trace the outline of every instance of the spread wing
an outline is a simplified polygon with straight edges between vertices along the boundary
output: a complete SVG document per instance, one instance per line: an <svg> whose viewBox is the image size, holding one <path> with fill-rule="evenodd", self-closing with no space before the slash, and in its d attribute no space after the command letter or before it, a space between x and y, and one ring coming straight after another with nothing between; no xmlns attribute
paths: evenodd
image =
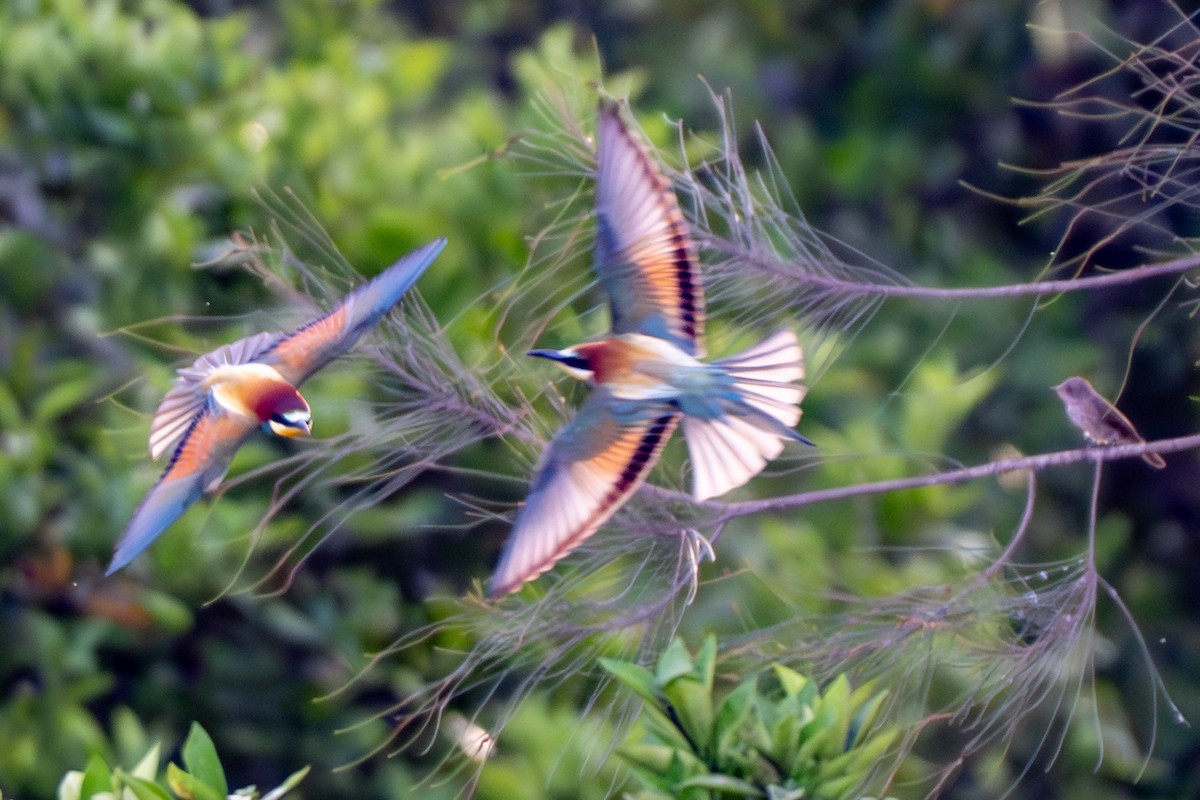
<svg viewBox="0 0 1200 800"><path fill-rule="evenodd" d="M201 357L189 367L180 369L173 385L158 407L152 423L149 444L152 457L156 458L175 447L206 405L208 392L203 384L217 367L257 362L271 365L294 387L331 360L346 351L401 298L445 246L446 239L438 239L404 257L372 280L349 293L334 310L289 334L259 333L223 346Z"/></svg>
<svg viewBox="0 0 1200 800"><path fill-rule="evenodd" d="M553 439L534 477L527 500L518 512L515 525L488 586L489 597L500 598L547 570L597 530L643 482L676 425L679 413L664 404L639 413L633 404L613 398L604 388L598 388L566 427Z"/></svg>
<svg viewBox="0 0 1200 800"><path fill-rule="evenodd" d="M643 147L635 140L621 118L617 104L603 103L599 109L596 190L597 231L594 268L610 297L614 333L641 333L669 340L696 357L703 355L704 300L695 249L674 193Z"/></svg>
<svg viewBox="0 0 1200 800"><path fill-rule="evenodd" d="M153 418L149 439L149 446L152 457L156 459L176 446L197 420L206 407L209 392L203 385L212 372L222 366L244 364L255 360L260 353L274 345L282 336L277 333L259 333L228 344L200 357L189 367L179 369L174 383L159 405Z"/></svg>
<svg viewBox="0 0 1200 800"><path fill-rule="evenodd" d="M117 543L112 561L106 573L111 574L127 564L144 550L205 492L214 489L223 477L238 447L256 427L254 420L220 413L211 404L204 406L181 437L170 463L158 482L143 500L126 530Z"/></svg>
<svg viewBox="0 0 1200 800"><path fill-rule="evenodd" d="M398 301L427 268L446 245L445 238L440 238L407 255L370 281L349 293L337 307L327 314L278 339L273 345L257 355L255 360L275 367L284 379L296 386L330 361L349 350L365 331L378 322Z"/></svg>

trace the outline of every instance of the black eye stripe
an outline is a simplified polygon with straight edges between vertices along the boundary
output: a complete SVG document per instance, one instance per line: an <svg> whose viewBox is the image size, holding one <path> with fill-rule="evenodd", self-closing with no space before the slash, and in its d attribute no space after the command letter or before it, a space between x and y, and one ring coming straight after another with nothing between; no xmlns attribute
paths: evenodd
<svg viewBox="0 0 1200 800"><path fill-rule="evenodd" d="M581 370L590 371L591 367L586 359L577 355L572 355L561 358L561 363L572 368Z"/></svg>

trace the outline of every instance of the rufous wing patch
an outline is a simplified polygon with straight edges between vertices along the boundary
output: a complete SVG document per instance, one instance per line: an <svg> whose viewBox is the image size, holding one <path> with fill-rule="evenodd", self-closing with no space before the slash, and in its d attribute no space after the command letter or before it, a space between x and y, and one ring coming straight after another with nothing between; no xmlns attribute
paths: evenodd
<svg viewBox="0 0 1200 800"><path fill-rule="evenodd" d="M222 476L238 446L257 426L255 420L204 411L181 442L161 480L173 480L183 476L195 474L201 475L210 473L216 468L220 468L217 477ZM205 486L212 478L206 478Z"/></svg>
<svg viewBox="0 0 1200 800"><path fill-rule="evenodd" d="M634 138L621 118L617 104L603 104L599 110L596 186L597 239L595 268L611 298L614 333L636 332L669 339L693 355L703 355L704 300L695 248L675 195L644 147Z"/></svg>
<svg viewBox="0 0 1200 800"><path fill-rule="evenodd" d="M345 302L330 313L281 338L267 356L267 361L279 371L281 375L294 384L298 384L322 366L347 349L354 342L345 340L348 307Z"/></svg>
<svg viewBox="0 0 1200 800"><path fill-rule="evenodd" d="M370 281L358 287L347 295L338 306L325 315L280 338L270 353L264 355L264 363L274 366L287 381L297 386L317 370L350 349L363 334L383 317L405 294L446 246L446 239L439 238L407 254Z"/></svg>

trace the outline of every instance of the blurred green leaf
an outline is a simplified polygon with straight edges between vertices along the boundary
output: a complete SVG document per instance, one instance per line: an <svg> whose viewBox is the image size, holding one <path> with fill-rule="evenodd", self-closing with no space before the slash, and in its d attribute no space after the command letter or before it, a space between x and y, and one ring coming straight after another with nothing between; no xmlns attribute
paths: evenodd
<svg viewBox="0 0 1200 800"><path fill-rule="evenodd" d="M224 800L226 795L195 776L182 770L173 763L169 763L167 767L167 782L173 792L182 800Z"/></svg>
<svg viewBox="0 0 1200 800"><path fill-rule="evenodd" d="M277 800L301 783L311 770L310 765L305 767L293 773L282 783L262 796L261 800Z"/></svg>
<svg viewBox="0 0 1200 800"><path fill-rule="evenodd" d="M152 779L134 775L126 775L125 780L125 787L139 800L171 800L171 794L154 783Z"/></svg>
<svg viewBox="0 0 1200 800"><path fill-rule="evenodd" d="M112 774L107 764L98 755L93 755L89 760L82 781L79 794L80 798L91 798L95 795L103 793L112 793L113 787Z"/></svg>
<svg viewBox="0 0 1200 800"><path fill-rule="evenodd" d="M229 792L223 768L212 741L206 731L197 723L193 723L183 746L182 755L184 765L190 774L223 797Z"/></svg>

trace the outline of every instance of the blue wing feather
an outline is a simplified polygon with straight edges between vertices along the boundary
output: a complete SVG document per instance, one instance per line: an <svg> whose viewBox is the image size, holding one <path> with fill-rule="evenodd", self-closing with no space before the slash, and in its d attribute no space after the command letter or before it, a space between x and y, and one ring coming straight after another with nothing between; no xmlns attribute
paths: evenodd
<svg viewBox="0 0 1200 800"><path fill-rule="evenodd" d="M206 405L182 437L164 473L139 506L133 518L115 547L114 555L105 575L110 575L127 564L143 551L209 489L218 484L228 469L234 453L256 425L253 420L231 417L214 410L211 404Z"/></svg>
<svg viewBox="0 0 1200 800"><path fill-rule="evenodd" d="M446 246L446 239L440 238L407 255L370 281L349 293L337 307L325 315L280 338L255 356L254 360L274 366L287 381L297 385L335 358L349 350L359 338L397 303Z"/></svg>
<svg viewBox="0 0 1200 800"><path fill-rule="evenodd" d="M112 560L105 574L110 575L128 564L142 552L192 505L202 496L204 485L199 476L193 475L161 480L142 502L125 532L116 546Z"/></svg>

